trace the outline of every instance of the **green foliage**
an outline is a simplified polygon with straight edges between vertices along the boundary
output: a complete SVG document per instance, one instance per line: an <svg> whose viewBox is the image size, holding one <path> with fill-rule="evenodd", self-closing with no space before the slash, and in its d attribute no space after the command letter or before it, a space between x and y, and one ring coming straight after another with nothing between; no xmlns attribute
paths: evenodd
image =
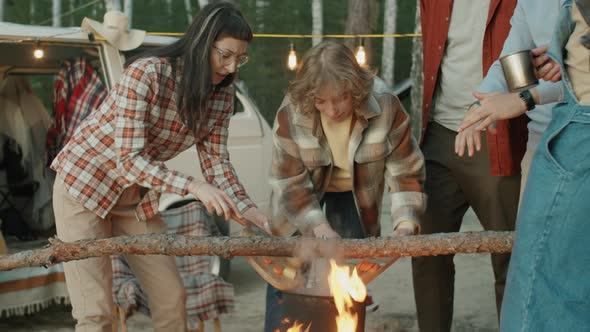
<svg viewBox="0 0 590 332"><path fill-rule="evenodd" d="M396 48L395 57L394 77L398 80L404 79L410 77L410 73L412 61L411 57L412 51L412 38L397 38L395 45ZM414 33L414 27L416 11L416 2L407 0L398 0L397 20L396 29L397 33Z"/></svg>
<svg viewBox="0 0 590 332"><path fill-rule="evenodd" d="M412 44L412 38L404 37L395 39L394 78L398 81L410 77ZM396 33L401 34L414 33L414 23L416 7L416 2L407 0L397 0L397 12ZM376 69L381 65L381 60L383 45L382 40L377 38L373 43L373 52L371 62ZM378 1L377 20L376 28L374 34L382 34L383 30L384 18L382 13L384 12L384 1Z"/></svg>
<svg viewBox="0 0 590 332"><path fill-rule="evenodd" d="M290 41L295 44L299 59L311 46L311 39L256 38L247 51L251 54L251 60L240 72L241 79L245 81L253 98L268 122L272 123L276 111L282 99L285 90L294 73L287 69L286 62ZM311 11L311 0L266 0L267 6L261 10L256 7L257 0L235 0L256 33L310 34L312 22ZM135 0L133 10L133 27L153 32L182 32L189 25L183 0L172 0L170 10L165 1L159 0ZM5 21L27 24L46 21L45 25L51 25L52 0L8 0L5 12ZM348 0L323 0L323 33L328 34L344 33ZM398 81L410 76L412 38L396 38L395 77ZM413 33L414 23L416 0L398 0L397 33ZM90 17L101 22L105 11L104 1L101 1L62 18L62 25L79 26L84 17ZM379 71L382 46L381 39L373 39L372 65ZM383 33L383 0L377 0L376 24L374 33ZM87 4L92 0L62 0L62 13ZM36 88L51 91L51 80L41 79L32 83ZM197 1L192 0L193 13L199 12Z"/></svg>
<svg viewBox="0 0 590 332"><path fill-rule="evenodd" d="M348 1L342 0L323 0L323 16L324 34L334 34L343 33L345 29L345 25L348 12L347 11L347 5ZM311 27L311 22L309 22L307 26Z"/></svg>
<svg viewBox="0 0 590 332"><path fill-rule="evenodd" d="M184 32L189 24L184 3L184 0L172 0L170 10L167 6L166 1L158 0L135 0L133 10L133 28L142 29L151 32ZM198 5L196 1L191 1L193 14L198 11Z"/></svg>
<svg viewBox="0 0 590 332"><path fill-rule="evenodd" d="M239 77L245 81L253 98L267 121L271 124L277 109L282 99L289 80L293 77L294 73L288 70L286 63L290 42L294 43L300 59L305 50L311 47L311 39L256 38L247 51L251 54L251 62L242 69ZM269 1L267 7L257 12L256 1L250 0L240 2L240 8L252 26L255 33L277 33L310 34L311 12L306 9L311 8L311 1L307 0L299 1Z"/></svg>
<svg viewBox="0 0 590 332"><path fill-rule="evenodd" d="M253 97L267 121L271 124L282 98L289 81L295 74L287 69L286 62L290 41L295 44L299 60L311 46L311 39L257 38L249 47L251 62L241 70L240 76L247 84ZM282 1L272 0L269 7L262 11L262 18L256 14L255 0L240 1L240 8L253 27L255 33L278 33L311 34L311 0L295 1ZM323 0L323 28L324 34L338 34L344 32L347 15L347 1L339 0ZM397 38L396 42L395 63L395 77L399 80L409 77L411 65L411 56L412 38ZM416 2L412 0L398 0L398 10L397 29L398 33L413 33ZM374 66L379 66L381 62L382 43L380 39L374 39L373 47L372 62ZM377 20L375 33L383 33L383 11L383 0L378 0ZM260 22L264 23L261 27Z"/></svg>

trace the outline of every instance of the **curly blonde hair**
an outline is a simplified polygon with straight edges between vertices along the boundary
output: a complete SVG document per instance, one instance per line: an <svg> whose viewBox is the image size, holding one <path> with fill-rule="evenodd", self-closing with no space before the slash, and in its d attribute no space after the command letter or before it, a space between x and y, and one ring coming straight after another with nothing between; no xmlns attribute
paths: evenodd
<svg viewBox="0 0 590 332"><path fill-rule="evenodd" d="M315 111L314 100L319 88L330 84L341 93L349 92L353 98L354 108L358 108L371 92L373 85L374 75L369 69L361 67L357 62L353 52L343 44L332 41L324 41L309 50L305 55L295 77L289 84L287 92L291 101L299 112L305 113Z"/></svg>

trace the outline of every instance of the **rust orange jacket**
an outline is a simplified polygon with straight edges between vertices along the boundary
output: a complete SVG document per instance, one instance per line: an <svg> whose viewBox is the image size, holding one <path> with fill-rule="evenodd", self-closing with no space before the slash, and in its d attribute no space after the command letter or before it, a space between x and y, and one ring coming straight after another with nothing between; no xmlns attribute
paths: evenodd
<svg viewBox="0 0 590 332"><path fill-rule="evenodd" d="M422 138L427 127L432 103L447 39L453 3L453 0L420 0L421 19L424 53L424 90L422 106ZM521 116L510 120L498 121L496 134L487 133L488 150L491 174L497 176L515 175L520 173L520 163L526 149L527 131L526 125L527 121L526 115ZM510 19L518 0L490 0L490 4L483 43L482 63L484 77L494 61L499 57L505 40L510 30Z"/></svg>

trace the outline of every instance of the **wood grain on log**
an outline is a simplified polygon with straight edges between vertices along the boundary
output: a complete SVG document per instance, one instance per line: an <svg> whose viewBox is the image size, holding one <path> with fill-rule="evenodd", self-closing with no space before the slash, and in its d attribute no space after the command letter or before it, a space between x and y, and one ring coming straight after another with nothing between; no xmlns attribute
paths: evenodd
<svg viewBox="0 0 590 332"><path fill-rule="evenodd" d="M401 237L387 237L360 239L318 239L294 237L290 238L268 237L200 237L176 235L156 234L108 238L95 240L85 240L66 243L54 238L50 240L51 245L42 249L25 251L9 255L0 256L0 271L36 266L46 266L62 262L109 255L124 254L162 254L180 256L192 255L219 256L226 258L237 256L284 256L356 258L369 257L422 256L466 253L507 253L511 251L514 232L462 232Z"/></svg>

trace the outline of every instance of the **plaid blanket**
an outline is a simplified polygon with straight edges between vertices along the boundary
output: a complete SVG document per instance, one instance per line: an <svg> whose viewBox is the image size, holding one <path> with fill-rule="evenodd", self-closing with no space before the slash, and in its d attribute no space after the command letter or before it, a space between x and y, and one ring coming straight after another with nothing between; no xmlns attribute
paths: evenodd
<svg viewBox="0 0 590 332"><path fill-rule="evenodd" d="M180 256L175 259L185 286L187 298L186 303L188 328L197 328L200 321L216 318L221 314L231 312L234 307L234 295L233 286L225 281L220 277L214 275L209 272L210 256ZM201 236L218 236L219 232L212 218L200 203L194 202L179 208L161 212L162 217L168 225L167 233L172 234ZM113 278L113 295L115 303L122 307L129 316L134 310L150 315L147 297L140 287L138 282L129 266L122 256L112 256Z"/></svg>
<svg viewBox="0 0 590 332"><path fill-rule="evenodd" d="M31 315L46 309L56 304L70 304L63 269L63 264L57 264L46 267L29 267L0 272L0 321L9 317ZM47 240L22 241L13 236L6 236L6 240L8 248L7 254L15 254L30 250L40 249L48 245Z"/></svg>

